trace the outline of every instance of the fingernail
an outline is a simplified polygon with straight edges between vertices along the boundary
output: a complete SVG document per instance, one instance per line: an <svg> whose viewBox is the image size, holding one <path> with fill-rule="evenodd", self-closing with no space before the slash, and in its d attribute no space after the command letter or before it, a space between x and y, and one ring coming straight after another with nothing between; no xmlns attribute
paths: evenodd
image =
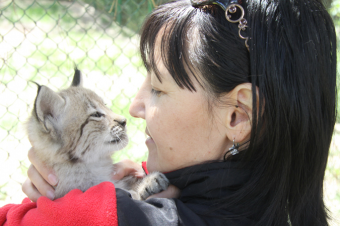
<svg viewBox="0 0 340 226"><path fill-rule="evenodd" d="M141 178L145 176L146 175L142 172L136 172L135 175L135 177L137 177Z"/></svg>
<svg viewBox="0 0 340 226"><path fill-rule="evenodd" d="M51 199L49 200L54 200L55 196L54 192L50 190L48 190L46 194L47 198Z"/></svg>
<svg viewBox="0 0 340 226"><path fill-rule="evenodd" d="M58 181L57 177L55 175L51 174L49 174L48 177L49 183L54 186L57 185Z"/></svg>
<svg viewBox="0 0 340 226"><path fill-rule="evenodd" d="M114 170L113 175L116 175L118 173L115 171Z"/></svg>

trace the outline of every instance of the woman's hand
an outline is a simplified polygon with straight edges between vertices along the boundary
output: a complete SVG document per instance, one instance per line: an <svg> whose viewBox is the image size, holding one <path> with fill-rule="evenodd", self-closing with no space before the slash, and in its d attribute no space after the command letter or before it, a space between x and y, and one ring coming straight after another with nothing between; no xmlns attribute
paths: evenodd
<svg viewBox="0 0 340 226"><path fill-rule="evenodd" d="M55 196L54 194L54 190L53 186L57 185L58 179L52 169L49 168L42 163L36 156L33 148L31 148L28 153L28 157L31 163L32 163L27 171L28 177L22 186L23 192L35 203L40 196L45 196L52 200L53 200Z"/></svg>
<svg viewBox="0 0 340 226"><path fill-rule="evenodd" d="M125 159L115 165L115 170L112 177L115 180L119 180L128 175L132 175L139 178L143 178L145 175L145 173L143 169L140 164L132 161L128 159ZM169 185L168 189L162 192L153 195L148 197L147 199L154 198L178 198L180 194L180 190L176 187L172 185Z"/></svg>
<svg viewBox="0 0 340 226"><path fill-rule="evenodd" d="M152 198L179 198L180 194L180 190L176 187L172 185L168 185L170 186L167 189L167 190L161 192L150 196L145 200Z"/></svg>
<svg viewBox="0 0 340 226"><path fill-rule="evenodd" d="M29 168L27 172L28 176L22 187L23 192L35 203L39 197L44 196L52 200L55 198L53 186L57 186L58 180L53 170L49 168L40 161L36 156L33 148L31 148L28 153L28 157L31 163L32 163ZM132 161L128 159L126 159L114 165L114 171L112 175L112 179L119 180L126 176L131 175L140 178L144 177L145 175L144 171L140 164ZM148 198L178 198L180 191L174 185L170 185L168 189L160 193L152 195Z"/></svg>
<svg viewBox="0 0 340 226"><path fill-rule="evenodd" d="M119 180L125 177L126 176L130 175L134 176L138 178L143 178L145 175L144 171L141 165L141 164L134 162L133 161L128 159L125 159L115 164L114 165L114 171L112 177L113 180Z"/></svg>

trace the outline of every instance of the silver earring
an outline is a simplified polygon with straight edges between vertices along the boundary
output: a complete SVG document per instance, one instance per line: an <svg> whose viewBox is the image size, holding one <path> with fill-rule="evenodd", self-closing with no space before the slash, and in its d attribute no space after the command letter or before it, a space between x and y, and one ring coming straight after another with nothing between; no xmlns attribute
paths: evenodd
<svg viewBox="0 0 340 226"><path fill-rule="evenodd" d="M229 151L231 155L235 155L239 153L238 149L239 147L239 143L236 143L235 145L235 138L233 141L233 146L230 148L229 149L228 153Z"/></svg>
<svg viewBox="0 0 340 226"><path fill-rule="evenodd" d="M226 157L229 152L231 155L235 155L239 153L238 149L240 145L238 144L240 143L236 143L235 145L235 138L233 141L233 146L230 148L229 149L224 155L224 161L226 161Z"/></svg>

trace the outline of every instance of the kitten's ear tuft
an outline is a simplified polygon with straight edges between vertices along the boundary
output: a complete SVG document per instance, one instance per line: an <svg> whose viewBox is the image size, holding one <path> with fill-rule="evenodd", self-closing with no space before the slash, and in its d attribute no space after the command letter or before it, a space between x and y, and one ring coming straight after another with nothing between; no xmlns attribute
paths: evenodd
<svg viewBox="0 0 340 226"><path fill-rule="evenodd" d="M53 128L54 122L58 116L62 113L65 106L65 102L63 98L58 94L49 88L45 86L38 86L38 92L35 101L34 108L34 112L37 119L39 121L44 125L46 132L50 132Z"/></svg>
<svg viewBox="0 0 340 226"><path fill-rule="evenodd" d="M71 86L76 87L82 87L83 85L83 78L81 72L81 71L76 68L75 67L75 71L73 79Z"/></svg>

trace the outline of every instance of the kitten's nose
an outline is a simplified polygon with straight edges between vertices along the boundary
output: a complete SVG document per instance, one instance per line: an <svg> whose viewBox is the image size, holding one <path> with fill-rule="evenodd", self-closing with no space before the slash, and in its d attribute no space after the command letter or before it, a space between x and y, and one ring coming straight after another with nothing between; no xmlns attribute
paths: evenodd
<svg viewBox="0 0 340 226"><path fill-rule="evenodd" d="M127 126L126 125L126 119L125 118L123 119L117 120L113 120L118 123L123 127Z"/></svg>

